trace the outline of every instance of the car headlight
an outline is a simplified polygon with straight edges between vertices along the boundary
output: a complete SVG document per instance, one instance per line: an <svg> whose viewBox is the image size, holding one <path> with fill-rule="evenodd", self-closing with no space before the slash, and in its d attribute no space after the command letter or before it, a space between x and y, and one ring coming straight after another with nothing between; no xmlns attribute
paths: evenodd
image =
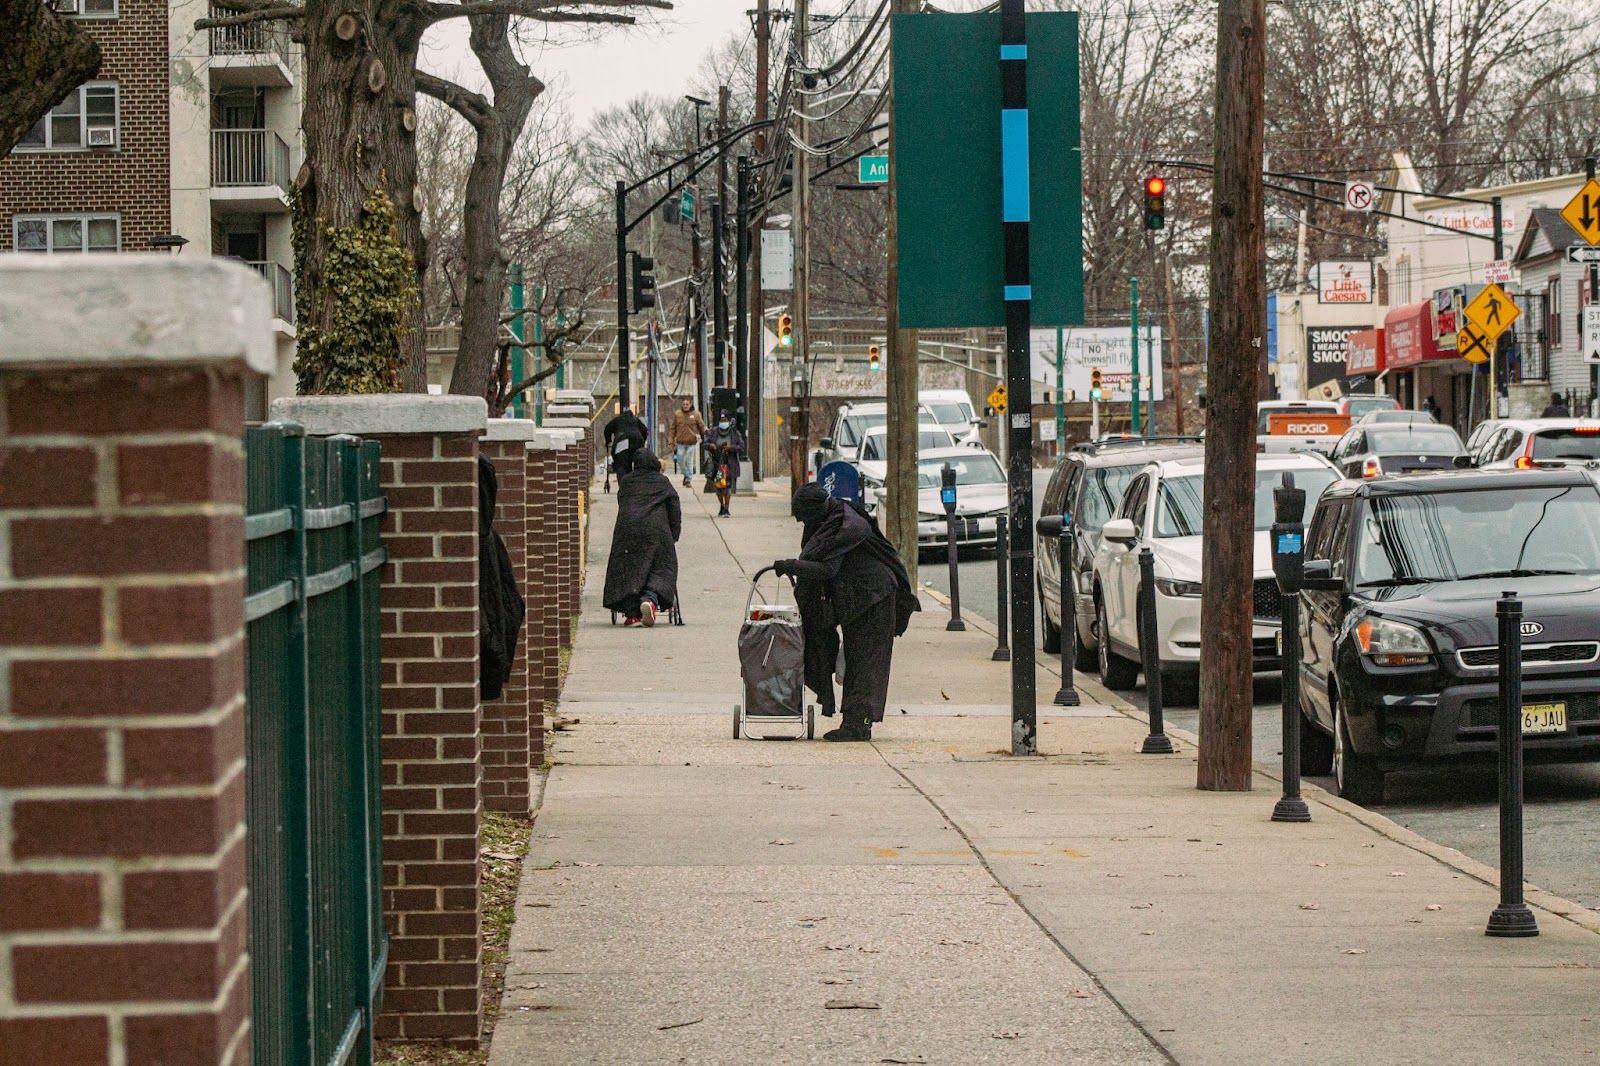
<svg viewBox="0 0 1600 1066"><path fill-rule="evenodd" d="M1169 597L1200 598L1202 585L1198 582L1186 581L1166 578L1155 578L1155 585L1158 592L1163 595Z"/></svg>
<svg viewBox="0 0 1600 1066"><path fill-rule="evenodd" d="M1422 665L1430 660L1432 649L1425 634L1419 628L1403 623L1370 615L1362 618L1355 627L1355 635L1360 651L1377 665L1393 667Z"/></svg>

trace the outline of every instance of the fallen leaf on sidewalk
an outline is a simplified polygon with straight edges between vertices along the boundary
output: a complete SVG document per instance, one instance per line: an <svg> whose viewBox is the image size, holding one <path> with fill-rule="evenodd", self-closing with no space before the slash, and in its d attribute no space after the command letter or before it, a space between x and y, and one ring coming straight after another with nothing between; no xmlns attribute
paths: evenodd
<svg viewBox="0 0 1600 1066"><path fill-rule="evenodd" d="M940 692L941 697L946 701L950 701L951 697L945 691L941 689Z"/></svg>
<svg viewBox="0 0 1600 1066"><path fill-rule="evenodd" d="M484 849L480 851L480 856L487 858L505 861L512 861L521 858L516 853Z"/></svg>
<svg viewBox="0 0 1600 1066"><path fill-rule="evenodd" d="M1155 935L1155 930L1145 930L1141 931L1140 935L1145 936L1151 936Z"/></svg>
<svg viewBox="0 0 1600 1066"><path fill-rule="evenodd" d="M919 1056L914 1058L907 1058L887 1057L880 1059L880 1063L891 1064L900 1064L900 1066L924 1066L928 1061L926 1058Z"/></svg>
<svg viewBox="0 0 1600 1066"><path fill-rule="evenodd" d="M1140 903L1131 904L1131 909L1149 909L1153 907L1153 903L1147 902Z"/></svg>
<svg viewBox="0 0 1600 1066"><path fill-rule="evenodd" d="M834 951L840 951L849 950L853 945L845 942L840 944L829 944L823 945L823 950Z"/></svg>
<svg viewBox="0 0 1600 1066"><path fill-rule="evenodd" d="M578 861L572 864L577 867L588 868L598 867L601 864L595 862L583 861Z"/></svg>
<svg viewBox="0 0 1600 1066"><path fill-rule="evenodd" d="M799 921L815 922L827 920L828 916L802 916L797 919Z"/></svg>
<svg viewBox="0 0 1600 1066"><path fill-rule="evenodd" d="M656 1027L658 1031L663 1031L686 1027L698 1024L704 1020L703 1018L698 1018L687 1021L679 1022L662 1025Z"/></svg>
<svg viewBox="0 0 1600 1066"><path fill-rule="evenodd" d="M1115 836L1109 839L1115 842L1125 842L1129 840L1129 838L1125 836Z"/></svg>
<svg viewBox="0 0 1600 1066"><path fill-rule="evenodd" d="M1121 878L1125 876L1123 873L1108 872L1106 875L1109 878Z"/></svg>
<svg viewBox="0 0 1600 1066"><path fill-rule="evenodd" d="M881 1009L879 1004L871 1001L838 999L832 999L825 1002L824 1009L837 1010L877 1010Z"/></svg>
<svg viewBox="0 0 1600 1066"><path fill-rule="evenodd" d="M1081 989L1074 989L1069 994L1071 998L1087 999L1092 998L1093 993L1087 990Z"/></svg>
<svg viewBox="0 0 1600 1066"><path fill-rule="evenodd" d="M1425 910L1432 912L1443 910L1442 905L1436 904L1429 904L1425 906Z"/></svg>
<svg viewBox="0 0 1600 1066"><path fill-rule="evenodd" d="M1002 1031L989 1034L991 1038L1005 1040L1010 1040L1019 1039L1022 1034L1016 1031Z"/></svg>
<svg viewBox="0 0 1600 1066"><path fill-rule="evenodd" d="M881 949L871 948L863 946L857 948L858 952L863 953L872 954L881 953Z"/></svg>
<svg viewBox="0 0 1600 1066"><path fill-rule="evenodd" d="M1367 949L1355 948L1342 949L1341 954L1350 955L1362 955L1367 953Z"/></svg>
<svg viewBox="0 0 1600 1066"><path fill-rule="evenodd" d="M552 903L546 902L532 902L521 905L528 908L550 908L554 906Z"/></svg>
<svg viewBox="0 0 1600 1066"><path fill-rule="evenodd" d="M847 985L853 983L853 979L847 978L823 978L820 982L826 985Z"/></svg>
<svg viewBox="0 0 1600 1066"><path fill-rule="evenodd" d="M1314 868L1326 868L1329 864L1325 862L1318 862L1311 864Z"/></svg>
<svg viewBox="0 0 1600 1066"><path fill-rule="evenodd" d="M1407 876L1405 872L1399 871L1390 872L1388 876L1393 877L1403 877Z"/></svg>
<svg viewBox="0 0 1600 1066"><path fill-rule="evenodd" d="M795 841L785 838L777 838L769 841L769 844L775 846L785 846L792 845Z"/></svg>
<svg viewBox="0 0 1600 1066"><path fill-rule="evenodd" d="M1312 902L1303 902L1299 904L1299 909L1307 911L1320 910L1320 903Z"/></svg>

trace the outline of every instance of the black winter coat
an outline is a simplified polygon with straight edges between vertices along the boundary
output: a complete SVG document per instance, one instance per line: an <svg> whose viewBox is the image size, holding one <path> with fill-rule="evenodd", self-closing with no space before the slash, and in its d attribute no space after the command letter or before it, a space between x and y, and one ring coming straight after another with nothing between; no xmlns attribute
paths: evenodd
<svg viewBox="0 0 1600 1066"><path fill-rule="evenodd" d="M525 602L516 584L509 554L503 540L493 526L497 492L497 480L493 465L481 454L478 459L479 515L478 529L479 545L480 675L481 696L484 701L499 699L510 677L519 635L526 613Z"/></svg>
<svg viewBox="0 0 1600 1066"><path fill-rule="evenodd" d="M625 613L635 611L644 591L654 592L663 609L675 604L678 569L675 545L682 528L681 505L677 491L656 463L639 466L619 479L616 499L618 511L604 585L603 604L610 610Z"/></svg>

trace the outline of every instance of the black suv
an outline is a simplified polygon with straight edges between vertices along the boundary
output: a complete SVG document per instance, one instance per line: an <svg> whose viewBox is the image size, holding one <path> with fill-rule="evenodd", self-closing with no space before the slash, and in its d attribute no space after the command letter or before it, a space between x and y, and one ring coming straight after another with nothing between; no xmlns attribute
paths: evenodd
<svg viewBox="0 0 1600 1066"><path fill-rule="evenodd" d="M1523 602L1523 733L1529 762L1600 760L1600 493L1590 476L1580 470L1461 471L1344 481L1327 490L1318 503L1308 531L1302 658L1302 767L1307 774L1335 773L1340 794L1357 803L1382 802L1384 773L1427 761L1494 757L1497 751L1497 598L1513 589Z"/></svg>
<svg viewBox="0 0 1600 1066"><path fill-rule="evenodd" d="M1039 514L1047 516L1066 515L1071 519L1074 539L1074 563L1079 575L1074 603L1076 618L1071 634L1075 668L1086 673L1099 669L1093 590L1093 559L1104 523L1116 515L1125 489L1148 463L1203 454L1203 440L1198 437L1134 437L1129 436L1079 444L1060 458L1039 504ZM1043 537L1037 547L1036 580L1041 608L1043 651L1059 654L1063 629L1060 616L1060 547L1057 537Z"/></svg>

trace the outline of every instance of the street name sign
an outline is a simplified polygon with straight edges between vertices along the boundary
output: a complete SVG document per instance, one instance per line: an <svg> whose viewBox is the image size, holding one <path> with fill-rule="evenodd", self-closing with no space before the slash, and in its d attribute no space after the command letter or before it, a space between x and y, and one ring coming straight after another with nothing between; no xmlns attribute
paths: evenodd
<svg viewBox="0 0 1600 1066"><path fill-rule="evenodd" d="M997 384L985 399L988 404L996 413L1003 413L1006 409L1007 390L1004 384Z"/></svg>
<svg viewBox="0 0 1600 1066"><path fill-rule="evenodd" d="M692 223L696 221L697 193L693 190L687 187L682 190L680 200L680 215L682 220Z"/></svg>
<svg viewBox="0 0 1600 1066"><path fill-rule="evenodd" d="M1345 183L1343 202L1344 210L1363 213L1371 212L1375 205L1375 191L1372 184L1364 181L1351 181Z"/></svg>
<svg viewBox="0 0 1600 1066"><path fill-rule="evenodd" d="M1561 215L1589 245L1600 245L1600 182L1591 177L1583 187L1561 211Z"/></svg>
<svg viewBox="0 0 1600 1066"><path fill-rule="evenodd" d="M863 184L872 184L887 183L889 171L889 160L887 155L868 155L861 157L858 161L858 183Z"/></svg>
<svg viewBox="0 0 1600 1066"><path fill-rule="evenodd" d="M1491 284L1504 285L1510 282L1512 278L1512 273L1509 261L1503 260L1492 260L1485 264L1484 271L1484 282Z"/></svg>
<svg viewBox="0 0 1600 1066"><path fill-rule="evenodd" d="M1600 364L1600 304L1587 306L1583 312L1582 324L1584 362L1592 364Z"/></svg>
<svg viewBox="0 0 1600 1066"><path fill-rule="evenodd" d="M1492 341L1475 325L1468 323L1456 335L1456 350L1458 355L1469 363L1476 364L1487 362L1493 350Z"/></svg>
<svg viewBox="0 0 1600 1066"><path fill-rule="evenodd" d="M1497 284L1492 283L1485 286L1465 308L1464 314L1468 322L1475 326L1490 342L1496 339L1520 316L1520 311L1505 291Z"/></svg>
<svg viewBox="0 0 1600 1066"><path fill-rule="evenodd" d="M1567 258L1569 262L1583 264L1600 263L1600 247L1596 247L1580 245L1572 245L1567 248Z"/></svg>

